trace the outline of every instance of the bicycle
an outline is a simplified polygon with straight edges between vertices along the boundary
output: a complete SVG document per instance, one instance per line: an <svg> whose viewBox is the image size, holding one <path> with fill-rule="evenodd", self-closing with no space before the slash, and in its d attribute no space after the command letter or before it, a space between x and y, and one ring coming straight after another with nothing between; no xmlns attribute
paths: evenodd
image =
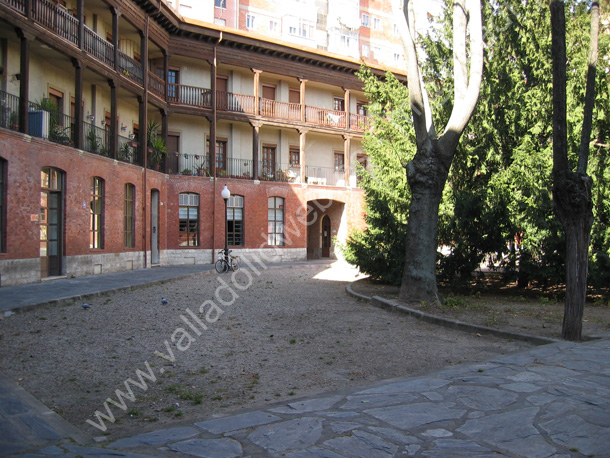
<svg viewBox="0 0 610 458"><path fill-rule="evenodd" d="M218 273L224 273L230 271L237 271L239 268L239 258L229 254L233 251L229 249L227 254L224 249L219 251L219 258L215 264L215 268Z"/></svg>

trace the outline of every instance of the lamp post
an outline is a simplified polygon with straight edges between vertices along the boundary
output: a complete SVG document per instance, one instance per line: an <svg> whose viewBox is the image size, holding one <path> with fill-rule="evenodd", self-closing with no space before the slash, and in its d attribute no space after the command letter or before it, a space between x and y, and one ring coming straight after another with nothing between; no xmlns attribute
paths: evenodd
<svg viewBox="0 0 610 458"><path fill-rule="evenodd" d="M226 184L221 192L221 195L224 200L225 206L225 244L224 253L225 259L228 263L229 256L228 243L228 201L231 194L229 189L228 190Z"/></svg>

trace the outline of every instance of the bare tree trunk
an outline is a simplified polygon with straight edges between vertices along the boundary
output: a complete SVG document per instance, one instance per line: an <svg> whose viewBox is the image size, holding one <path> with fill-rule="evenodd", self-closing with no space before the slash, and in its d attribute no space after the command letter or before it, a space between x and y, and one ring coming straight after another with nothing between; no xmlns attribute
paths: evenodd
<svg viewBox="0 0 610 458"><path fill-rule="evenodd" d="M566 340L582 340L582 320L587 288L588 264L590 237L593 220L591 190L593 180L586 174L591 133L593 104L595 97L595 78L597 55L599 19L599 6L596 1L592 5L591 32L591 47L589 57L583 128L582 133L577 172L569 171L567 133L566 100L566 58L565 35L565 6L563 1L552 0L550 4L552 28L553 84L553 203L555 212L564 229L566 236L566 294L562 336Z"/></svg>
<svg viewBox="0 0 610 458"><path fill-rule="evenodd" d="M406 167L407 178L412 196L407 227L405 263L399 298L406 301L439 301L436 274L438 212L442 194L461 134L472 116L478 99L482 77L483 61L483 49L481 7L480 0L454 0L453 23L454 96L453 110L442 135L437 135L429 102L419 66L417 55L413 5L412 0L404 0L403 14L406 20L399 24L407 62L407 73L409 93L418 150L414 158Z"/></svg>
<svg viewBox="0 0 610 458"><path fill-rule="evenodd" d="M436 275L438 212L444 186L447 178L450 165L442 161L439 141L428 141L417 153L414 159L407 166L407 178L412 193L409 222L407 227L406 246L406 259L401 288L401 295L405 300L416 302L433 300L440 302L437 285Z"/></svg>
<svg viewBox="0 0 610 458"><path fill-rule="evenodd" d="M562 338L573 341L581 340L582 334L582 321L586 297L589 253L590 236L593 220L591 191L592 179L585 174L568 172L562 176L555 176L553 192L555 211L564 228L566 236L566 293L564 314L562 330Z"/></svg>

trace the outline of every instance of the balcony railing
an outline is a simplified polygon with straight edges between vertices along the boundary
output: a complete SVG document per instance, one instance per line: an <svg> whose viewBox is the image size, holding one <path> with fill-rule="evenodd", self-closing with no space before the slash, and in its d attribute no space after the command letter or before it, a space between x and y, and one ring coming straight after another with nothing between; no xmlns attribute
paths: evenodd
<svg viewBox="0 0 610 458"><path fill-rule="evenodd" d="M143 84L143 69L141 64L135 60L123 53L124 52L118 51L119 63L119 70L123 75L141 85Z"/></svg>
<svg viewBox="0 0 610 458"><path fill-rule="evenodd" d="M350 114L350 129L356 131L364 132L370 129L371 125L370 119L368 116L356 114Z"/></svg>
<svg viewBox="0 0 610 458"><path fill-rule="evenodd" d="M281 102L262 98L260 101L260 114L264 117L294 121L300 121L301 117L301 104L295 103Z"/></svg>
<svg viewBox="0 0 610 458"><path fill-rule="evenodd" d="M19 130L19 97L11 94L4 91L0 91L0 127L6 128L17 131Z"/></svg>
<svg viewBox="0 0 610 458"><path fill-rule="evenodd" d="M317 107L307 106L306 109L306 122L318 125L339 128L346 128L345 111L331 110Z"/></svg>
<svg viewBox="0 0 610 458"><path fill-rule="evenodd" d="M211 90L203 88L178 84L169 84L167 89L169 101L173 103L183 105L204 108L212 108L211 97Z"/></svg>
<svg viewBox="0 0 610 458"><path fill-rule="evenodd" d="M165 81L161 78L149 71L148 74L149 90L154 94L164 99L165 97Z"/></svg>
<svg viewBox="0 0 610 458"><path fill-rule="evenodd" d="M314 185L337 186L346 186L345 179L345 170L338 170L334 168L322 167L307 165L305 171L307 184Z"/></svg>
<svg viewBox="0 0 610 458"><path fill-rule="evenodd" d="M85 25L84 30L84 47L85 51L103 63L111 67L114 67L114 45L98 35Z"/></svg>
<svg viewBox="0 0 610 458"><path fill-rule="evenodd" d="M10 7L23 14L25 14L25 0L0 0L2 3L6 4Z"/></svg>
<svg viewBox="0 0 610 458"><path fill-rule="evenodd" d="M53 31L59 36L72 43L78 44L78 20L68 13L66 9L56 3L51 2L47 0L35 0L32 5L32 18L41 25Z"/></svg>
<svg viewBox="0 0 610 458"><path fill-rule="evenodd" d="M40 103L30 102L28 108L28 134L32 136L44 138L56 143L73 146L73 131L75 127L74 118L64 114L58 110L50 109L47 105Z"/></svg>
<svg viewBox="0 0 610 458"><path fill-rule="evenodd" d="M138 149L137 145L134 141L129 138L119 135L119 148L117 152L117 159L121 161L134 164L138 163Z"/></svg>
<svg viewBox="0 0 610 458"><path fill-rule="evenodd" d="M219 110L239 113L254 114L255 112L255 97L251 96L221 91L217 91L217 109Z"/></svg>

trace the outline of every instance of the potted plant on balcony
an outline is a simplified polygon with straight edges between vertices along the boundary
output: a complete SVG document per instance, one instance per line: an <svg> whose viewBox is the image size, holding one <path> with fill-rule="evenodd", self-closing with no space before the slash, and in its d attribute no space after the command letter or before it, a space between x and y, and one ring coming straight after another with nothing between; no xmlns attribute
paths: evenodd
<svg viewBox="0 0 610 458"><path fill-rule="evenodd" d="M167 153L167 148L164 139L158 135L159 123L156 121L150 121L147 126L147 140L150 166L158 170L165 154Z"/></svg>
<svg viewBox="0 0 610 458"><path fill-rule="evenodd" d="M182 170L182 173L183 175L192 176L192 170L188 168L186 168Z"/></svg>
<svg viewBox="0 0 610 458"><path fill-rule="evenodd" d="M196 168L198 176L209 176L209 172L207 168L206 168L204 164L201 164Z"/></svg>

